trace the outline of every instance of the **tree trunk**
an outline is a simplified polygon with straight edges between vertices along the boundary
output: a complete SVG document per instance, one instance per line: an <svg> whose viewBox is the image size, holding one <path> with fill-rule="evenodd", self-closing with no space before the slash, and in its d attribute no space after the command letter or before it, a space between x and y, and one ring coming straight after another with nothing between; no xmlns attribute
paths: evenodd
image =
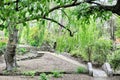
<svg viewBox="0 0 120 80"><path fill-rule="evenodd" d="M89 47L87 48L88 52L88 61L91 62L91 47Z"/></svg>
<svg viewBox="0 0 120 80"><path fill-rule="evenodd" d="M9 33L9 39L7 44L6 51L4 55L6 64L6 70L11 71L9 70L13 70L13 68L17 67L16 59L15 55L16 51L17 40L18 42L17 38L18 30L14 28L13 33Z"/></svg>

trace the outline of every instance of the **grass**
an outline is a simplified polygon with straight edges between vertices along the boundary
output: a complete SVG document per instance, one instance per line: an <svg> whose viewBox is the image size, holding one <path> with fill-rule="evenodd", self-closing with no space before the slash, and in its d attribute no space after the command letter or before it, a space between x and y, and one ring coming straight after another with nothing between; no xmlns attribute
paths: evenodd
<svg viewBox="0 0 120 80"><path fill-rule="evenodd" d="M48 74L47 76L45 73L42 73L41 75L40 73L39 80L49 80Z"/></svg>
<svg viewBox="0 0 120 80"><path fill-rule="evenodd" d="M27 49L25 48L19 48L18 51L19 56L20 55L24 55L27 51Z"/></svg>
<svg viewBox="0 0 120 80"><path fill-rule="evenodd" d="M52 77L58 78L63 76L62 71L54 70L56 71L52 71L52 75L51 73Z"/></svg>
<svg viewBox="0 0 120 80"><path fill-rule="evenodd" d="M86 73L87 71L87 69L83 67L78 67L76 70L77 73Z"/></svg>
<svg viewBox="0 0 120 80"><path fill-rule="evenodd" d="M23 75L28 76L34 77L36 72L37 71L26 71L22 73Z"/></svg>

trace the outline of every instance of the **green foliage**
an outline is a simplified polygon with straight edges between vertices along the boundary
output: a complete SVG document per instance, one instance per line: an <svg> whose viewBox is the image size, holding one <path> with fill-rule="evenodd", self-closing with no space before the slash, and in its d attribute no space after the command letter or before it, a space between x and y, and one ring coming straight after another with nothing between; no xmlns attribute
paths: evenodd
<svg viewBox="0 0 120 80"><path fill-rule="evenodd" d="M27 49L25 48L20 48L18 49L17 50L18 54L24 55L27 51Z"/></svg>
<svg viewBox="0 0 120 80"><path fill-rule="evenodd" d="M91 7L91 5L87 3L84 3L82 4L76 8L76 10L77 18L81 20L82 18L82 21L86 23L90 23L90 21L88 20L90 17L91 16L95 17L93 18L96 22L96 19L100 18L98 19L102 21L104 20L108 20L112 14L112 12L103 10L104 9L99 10L99 7L95 6L97 7Z"/></svg>
<svg viewBox="0 0 120 80"><path fill-rule="evenodd" d="M49 80L47 75L45 73L41 73L43 74L40 74L39 79L40 80Z"/></svg>
<svg viewBox="0 0 120 80"><path fill-rule="evenodd" d="M0 55L3 55L5 51L6 46L6 42L0 42Z"/></svg>
<svg viewBox="0 0 120 80"><path fill-rule="evenodd" d="M42 43L44 39L44 35L45 27L44 28L43 24L37 23L37 26L31 27L29 28L28 26L26 29L26 26L23 30L21 37L21 42L25 42L26 44L26 42L30 44L32 46L40 46Z"/></svg>
<svg viewBox="0 0 120 80"><path fill-rule="evenodd" d="M115 51L114 53L110 54L107 56L108 60L109 61L111 65L114 70L119 70L120 68L120 50Z"/></svg>
<svg viewBox="0 0 120 80"><path fill-rule="evenodd" d="M8 75L15 74L19 71L18 70L15 66L12 71L4 70L3 69L3 74Z"/></svg>
<svg viewBox="0 0 120 80"><path fill-rule="evenodd" d="M118 16L116 21L117 25L116 32L115 30L115 34L119 39L120 35L120 16Z"/></svg>
<svg viewBox="0 0 120 80"><path fill-rule="evenodd" d="M37 71L26 71L22 73L23 75L28 76L34 77L36 72Z"/></svg>
<svg viewBox="0 0 120 80"><path fill-rule="evenodd" d="M61 37L57 38L56 42L57 40L57 46L56 50L62 52L70 52L70 51L74 46L75 45L74 42L74 38L69 37L65 36L59 36Z"/></svg>
<svg viewBox="0 0 120 80"><path fill-rule="evenodd" d="M10 74L10 72L6 70L5 71L4 69L3 74L8 74L6 75Z"/></svg>
<svg viewBox="0 0 120 80"><path fill-rule="evenodd" d="M76 29L77 31L73 37L69 37L68 35L69 34L63 31L63 35L57 35L60 37L56 38L57 46L56 50L62 52L70 52L71 54L79 57L79 56L83 58L83 59L88 61L88 58L91 58L91 60L100 64L101 64L106 61L106 56L110 53L111 45L112 47L112 42L109 40L103 38L99 38L102 36L99 36L99 27L98 29L96 23L93 18L95 17L92 16L89 18L89 22L91 23L87 24L86 24L78 20L72 22L74 23L71 23L75 26L74 29L72 28L70 29L75 30Z"/></svg>
<svg viewBox="0 0 120 80"><path fill-rule="evenodd" d="M39 31L38 27L33 27L30 29L30 33L29 36L28 41L30 44L30 45L34 46L38 46L39 44L39 33L38 35Z"/></svg>
<svg viewBox="0 0 120 80"><path fill-rule="evenodd" d="M93 50L93 56L92 54L93 58L93 61L96 62L101 65L105 62L106 62L107 58L107 55L111 53L112 42L113 41L102 38L100 38L96 41L95 42L93 48L92 52Z"/></svg>
<svg viewBox="0 0 120 80"><path fill-rule="evenodd" d="M0 42L0 48L5 48L6 44L6 42Z"/></svg>
<svg viewBox="0 0 120 80"><path fill-rule="evenodd" d="M83 67L78 67L76 71L78 73L86 73L88 71Z"/></svg>
<svg viewBox="0 0 120 80"><path fill-rule="evenodd" d="M62 72L58 71L52 71L52 76L56 78L62 77L63 76Z"/></svg>

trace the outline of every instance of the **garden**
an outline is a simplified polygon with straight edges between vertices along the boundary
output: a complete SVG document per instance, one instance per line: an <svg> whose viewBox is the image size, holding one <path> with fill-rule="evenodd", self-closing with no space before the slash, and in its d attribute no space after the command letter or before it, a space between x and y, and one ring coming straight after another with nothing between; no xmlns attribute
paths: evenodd
<svg viewBox="0 0 120 80"><path fill-rule="evenodd" d="M39 0L2 0L0 3L0 80L99 80L97 79L104 80L120 80L120 0Z"/></svg>

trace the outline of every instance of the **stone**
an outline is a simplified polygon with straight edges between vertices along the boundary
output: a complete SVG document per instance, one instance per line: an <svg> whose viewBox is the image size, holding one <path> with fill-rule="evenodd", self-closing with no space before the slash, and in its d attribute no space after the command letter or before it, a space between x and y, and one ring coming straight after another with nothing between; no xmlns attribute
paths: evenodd
<svg viewBox="0 0 120 80"><path fill-rule="evenodd" d="M108 76L113 76L113 71L109 63L107 63L107 62L103 64L102 69L106 72Z"/></svg>
<svg viewBox="0 0 120 80"><path fill-rule="evenodd" d="M93 69L93 77L98 77L96 78L104 77L108 77L105 71L100 69Z"/></svg>
<svg viewBox="0 0 120 80"><path fill-rule="evenodd" d="M93 70L91 62L88 62L88 67L87 65L88 71L90 76L93 76Z"/></svg>

